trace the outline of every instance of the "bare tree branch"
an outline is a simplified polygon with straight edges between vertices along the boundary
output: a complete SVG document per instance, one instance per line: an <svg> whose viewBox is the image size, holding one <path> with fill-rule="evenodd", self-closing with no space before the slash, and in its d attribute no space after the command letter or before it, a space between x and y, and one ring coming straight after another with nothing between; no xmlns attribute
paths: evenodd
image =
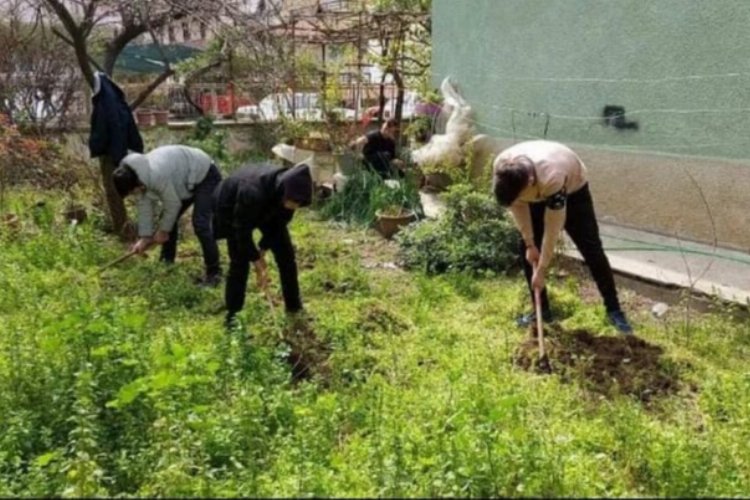
<svg viewBox="0 0 750 500"><path fill-rule="evenodd" d="M139 94L129 105L132 110L134 110L144 102L154 90L171 76L174 74L174 69L168 68L162 73L145 88Z"/></svg>

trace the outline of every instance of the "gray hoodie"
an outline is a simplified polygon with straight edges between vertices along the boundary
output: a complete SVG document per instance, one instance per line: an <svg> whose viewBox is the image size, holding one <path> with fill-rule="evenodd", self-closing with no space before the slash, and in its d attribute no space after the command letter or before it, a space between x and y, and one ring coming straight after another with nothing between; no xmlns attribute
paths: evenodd
<svg viewBox="0 0 750 500"><path fill-rule="evenodd" d="M140 236L146 237L154 235L154 217L158 208L158 201L163 206L158 229L170 233L178 217L183 201L191 198L194 187L204 179L212 163L211 158L200 149L178 145L158 147L146 154L131 153L122 160L121 165L127 165L131 167L147 190L138 201L138 230Z"/></svg>

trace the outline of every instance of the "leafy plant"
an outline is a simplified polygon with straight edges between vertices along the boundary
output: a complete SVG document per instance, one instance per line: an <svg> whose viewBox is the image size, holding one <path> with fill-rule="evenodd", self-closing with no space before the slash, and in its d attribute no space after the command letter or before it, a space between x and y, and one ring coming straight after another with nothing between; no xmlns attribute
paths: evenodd
<svg viewBox="0 0 750 500"><path fill-rule="evenodd" d="M197 121L192 134L186 142L189 145L203 150L216 161L222 164L226 163L231 159L227 149L226 142L228 135L227 131L214 126L214 120L208 116L202 116Z"/></svg>
<svg viewBox="0 0 750 500"><path fill-rule="evenodd" d="M334 193L330 199L326 200L320 211L324 217L361 225L370 225L376 218L376 212L397 207L415 212L419 216L423 215L416 180L409 176L401 179L396 186L391 182L387 183L378 175L362 165L354 174L349 177L341 192Z"/></svg>
<svg viewBox="0 0 750 500"><path fill-rule="evenodd" d="M474 191L468 185L458 185L453 187L445 197L446 210L441 219L434 221L427 221L408 227L395 236L400 246L400 254L406 267L413 269L420 269L431 274L453 271L486 271L505 272L514 266L517 261L516 251L518 239L516 231L501 208L487 195Z"/></svg>

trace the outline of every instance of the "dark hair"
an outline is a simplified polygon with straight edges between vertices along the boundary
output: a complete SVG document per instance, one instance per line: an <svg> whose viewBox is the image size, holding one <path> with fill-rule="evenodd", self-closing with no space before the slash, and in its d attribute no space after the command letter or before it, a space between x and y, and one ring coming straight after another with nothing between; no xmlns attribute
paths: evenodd
<svg viewBox="0 0 750 500"><path fill-rule="evenodd" d="M397 118L388 118L385 123L386 127L390 128L399 126L399 124L398 120L395 119Z"/></svg>
<svg viewBox="0 0 750 500"><path fill-rule="evenodd" d="M528 184L530 176L530 170L533 166L533 162L528 157L520 156L503 163L496 168L493 181L493 189L496 200L500 205L505 207L510 206L517 199L521 192Z"/></svg>
<svg viewBox="0 0 750 500"><path fill-rule="evenodd" d="M127 196L135 189L142 185L133 169L127 165L122 165L113 172L113 177L114 185L118 194L121 198L125 198Z"/></svg>

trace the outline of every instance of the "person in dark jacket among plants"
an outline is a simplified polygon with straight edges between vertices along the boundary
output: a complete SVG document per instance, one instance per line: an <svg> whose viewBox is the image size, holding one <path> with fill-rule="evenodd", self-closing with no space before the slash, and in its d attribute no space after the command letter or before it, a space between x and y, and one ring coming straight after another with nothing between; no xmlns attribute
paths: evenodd
<svg viewBox="0 0 750 500"><path fill-rule="evenodd" d="M391 118L384 123L380 130L373 131L361 136L355 141L350 144L350 148L361 152L367 165L375 172L385 179L390 178L394 176L403 177L404 162L396 157L396 141L399 130L399 124L395 119Z"/></svg>
<svg viewBox="0 0 750 500"><path fill-rule="evenodd" d="M213 207L213 193L222 178L218 169L209 156L200 149L178 145L158 147L147 154L131 153L124 158L114 173L114 184L122 198L134 192L139 194L138 207L138 231L140 238L130 249L142 254L154 244L162 244L161 261L173 263L176 257L179 219L188 208L193 206L192 222L195 233L201 243L205 267L205 275L198 280L200 285L217 286L221 279L220 258L218 247L213 235L212 225ZM161 214L158 226L154 228L154 220L160 204Z"/></svg>
<svg viewBox="0 0 750 500"><path fill-rule="evenodd" d="M291 220L296 209L310 205L312 200L313 184L310 167L302 163L290 168L282 168L272 165L262 164L246 166L232 174L219 185L214 194L214 231L217 239L226 239L230 261L225 292L225 299L227 312L226 325L231 327L237 314L244 306L249 270L252 262L259 287L265 291L269 283L265 252L271 249L279 271L286 312L295 313L302 310L295 253L287 225ZM253 239L253 231L259 229L262 235L257 247Z"/></svg>

